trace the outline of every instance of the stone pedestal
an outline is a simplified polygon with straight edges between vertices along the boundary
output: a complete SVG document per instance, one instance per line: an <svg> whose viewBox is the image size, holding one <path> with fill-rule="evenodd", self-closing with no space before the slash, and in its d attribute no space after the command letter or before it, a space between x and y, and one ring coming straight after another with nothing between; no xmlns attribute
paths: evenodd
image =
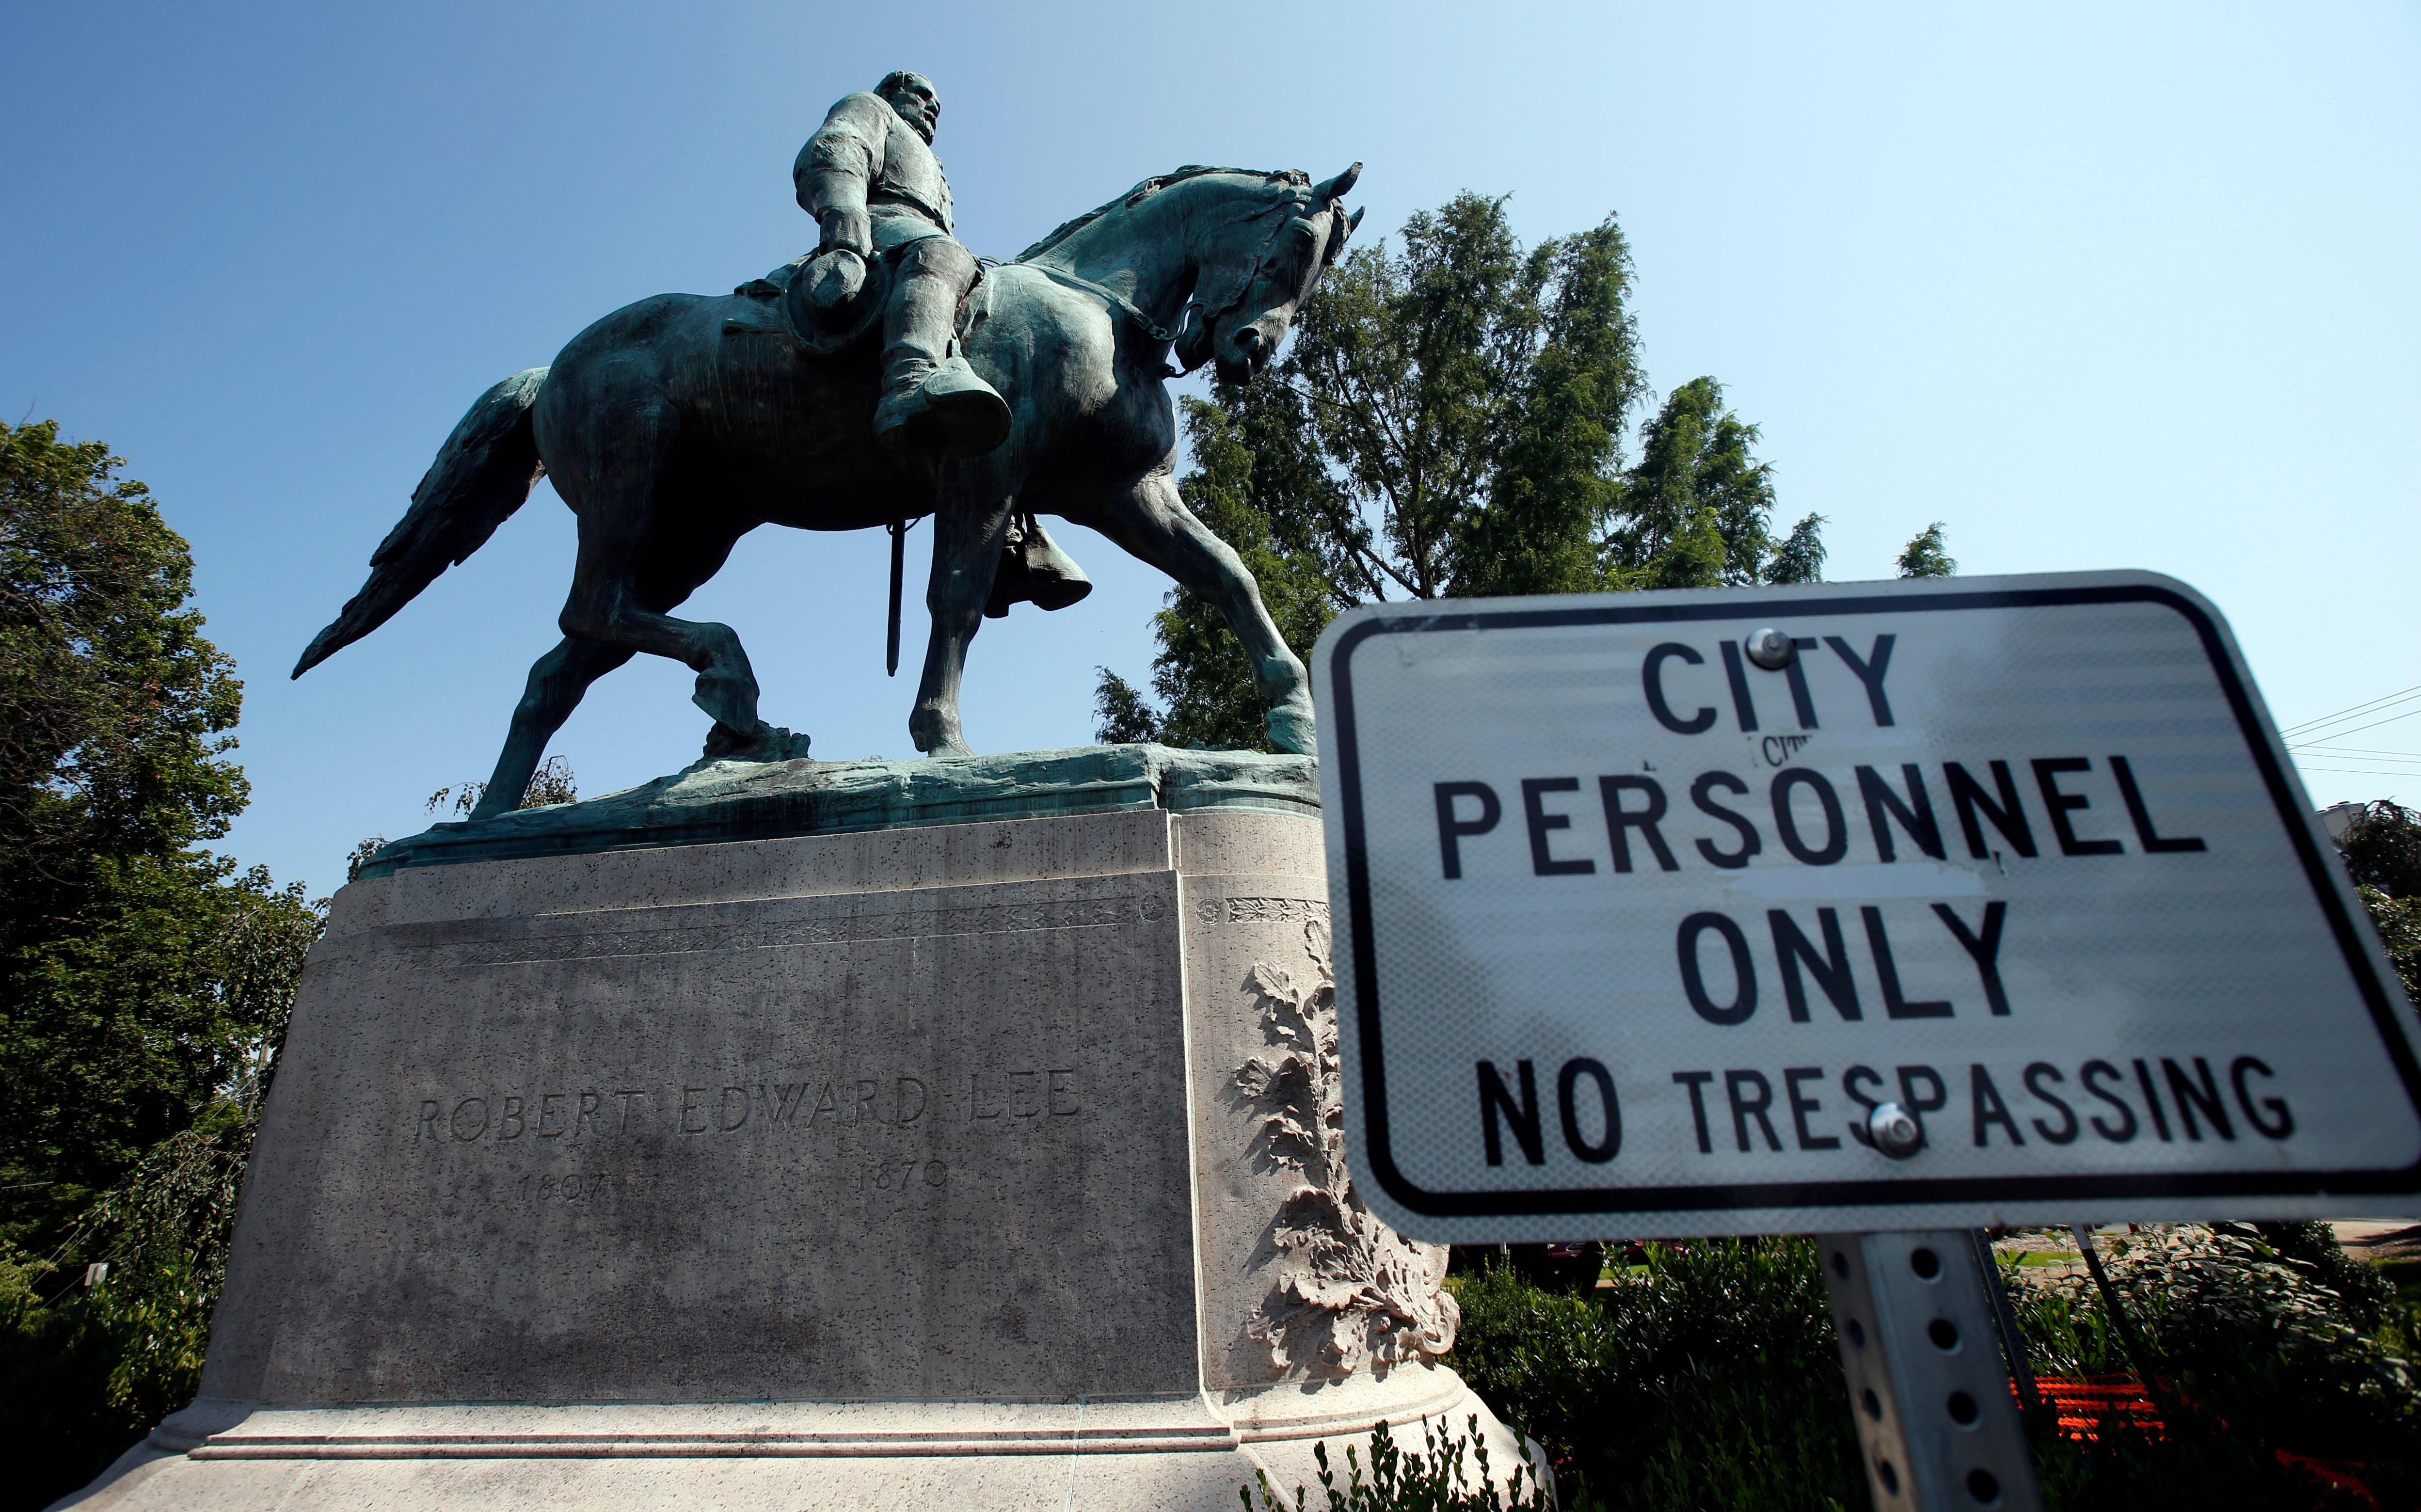
<svg viewBox="0 0 2421 1512"><path fill-rule="evenodd" d="M1407 1244L1359 1209L1339 1161L1320 831L1266 783L1202 784L1181 812L1164 772L1121 797L1053 800L1047 772L1027 787L1043 816L945 822L723 840L692 802L682 843L635 848L628 797L407 841L342 894L309 967L248 1177L201 1395L85 1494L84 1507L695 1506L1228 1507L1257 1467L1286 1489L1312 1479L1311 1441L1476 1413L1501 1471L1518 1450L1437 1355L1455 1332L1442 1250ZM781 769L723 769L687 777L764 797ZM793 762L792 787L834 786L847 772Z"/></svg>

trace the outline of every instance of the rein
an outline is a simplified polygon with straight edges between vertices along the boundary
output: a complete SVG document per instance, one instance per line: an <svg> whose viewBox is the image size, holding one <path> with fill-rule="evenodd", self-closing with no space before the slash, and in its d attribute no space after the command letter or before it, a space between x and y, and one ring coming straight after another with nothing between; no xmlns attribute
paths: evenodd
<svg viewBox="0 0 2421 1512"><path fill-rule="evenodd" d="M1094 295L1126 315L1155 341L1167 344L1176 340L1176 335L1162 327L1128 298L1106 287L1047 264L1038 263L1012 263L1004 265L1029 269L1066 286Z"/></svg>
<svg viewBox="0 0 2421 1512"><path fill-rule="evenodd" d="M1069 288L1092 294L1129 318L1156 343L1175 344L1180 333L1166 330L1130 299L1102 285L1045 263L1020 261L991 265L1027 268ZM1288 223L1286 216L1299 207L1294 201L1257 212L1249 219L1271 218L1271 226L1259 247L1234 281L1234 288L1216 307L1208 306L1198 295L1189 300L1186 314L1189 319L1197 314L1206 321L1212 320L1241 304L1252 281L1253 273L1266 261L1270 251ZM1187 321L1180 320L1180 331Z"/></svg>

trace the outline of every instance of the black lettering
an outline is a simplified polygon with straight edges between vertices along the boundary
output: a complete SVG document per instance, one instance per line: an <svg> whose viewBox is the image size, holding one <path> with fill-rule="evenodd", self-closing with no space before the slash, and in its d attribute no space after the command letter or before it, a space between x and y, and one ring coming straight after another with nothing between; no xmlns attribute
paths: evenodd
<svg viewBox="0 0 2421 1512"><path fill-rule="evenodd" d="M2139 1057L2132 1062L2138 1084L2146 1098L2152 1126L2157 1136L2162 1142L2172 1142L2173 1138L2166 1116L2146 1060Z"/></svg>
<svg viewBox="0 0 2421 1512"><path fill-rule="evenodd" d="M1783 1074L1786 1099L1789 1107L1799 1147L1803 1149L1835 1149L1841 1146L1837 1136L1819 1136L1811 1133L1807 1120L1809 1115L1821 1111L1820 1099L1803 1095L1800 1083L1804 1081L1820 1079L1822 1075L1821 1068L1787 1068Z"/></svg>
<svg viewBox="0 0 2421 1512"><path fill-rule="evenodd" d="M1757 1005L1757 986L1751 956L1742 930L1724 913L1704 912L1689 915L1681 922L1676 940L1683 988L1693 1009L1705 1021L1724 1027L1738 1024L1749 1020ZM1710 929L1721 935L1728 947L1735 974L1735 994L1730 1004L1718 1004L1708 992L1700 970L1698 947L1701 935Z"/></svg>
<svg viewBox="0 0 2421 1512"><path fill-rule="evenodd" d="M2253 1056L2240 1056L2231 1064L2230 1076L2239 1104L2249 1125L2264 1136L2273 1140L2284 1140L2292 1134L2295 1125L2290 1112L2284 1100L2273 1098L2263 1099L2260 1104L2275 1121L2274 1126L2258 1112L2246 1085L2246 1073L2251 1070L2268 1078L2275 1075L2264 1062Z"/></svg>
<svg viewBox="0 0 2421 1512"><path fill-rule="evenodd" d="M1812 730L1820 727L1805 678L1804 658L1795 654L1784 668L1793 702L1795 713L1802 729ZM1795 653L1817 649L1819 644L1815 639L1803 637L1792 640Z"/></svg>
<svg viewBox="0 0 2421 1512"><path fill-rule="evenodd" d="M1675 657L1691 665L1703 664L1704 657L1691 647L1677 643L1663 643L1652 648L1646 657L1642 673L1645 695L1651 713L1667 729L1686 735L1703 733L1712 725L1717 716L1717 710L1711 706L1702 707L1687 720L1678 717L1669 705L1662 682L1663 662Z"/></svg>
<svg viewBox="0 0 2421 1512"><path fill-rule="evenodd" d="M1931 908L1975 962L1991 1016L2008 1016L2010 1010L1997 965L1997 955L2007 916L2007 904L1999 899L1987 902L1980 935L1971 932L1948 904L1935 903Z"/></svg>
<svg viewBox="0 0 2421 1512"><path fill-rule="evenodd" d="M1948 1096L1945 1081L1929 1066L1899 1066L1895 1068L1900 1091L1900 1102L1914 1117L1924 1137L1920 1142L1920 1148L1929 1143L1929 1135L1924 1132L1925 1115L1946 1107ZM1929 1083L1932 1090L1929 1097L1918 1097L1915 1088L1920 1082Z"/></svg>
<svg viewBox="0 0 2421 1512"><path fill-rule="evenodd" d="M1741 849L1730 852L1721 851L1711 840L1702 837L1695 842L1701 855L1712 865L1726 869L1743 869L1751 857L1761 851L1761 839L1752 823L1740 814L1717 803L1710 795L1717 787L1742 796L1752 791L1743 780L1726 772L1715 771L1700 774L1692 787L1692 801L1702 812L1731 824L1741 836Z"/></svg>
<svg viewBox="0 0 2421 1512"><path fill-rule="evenodd" d="M2122 1098L2098 1084L2103 1078L2117 1082L2123 1078L2123 1072L2114 1065L2101 1059L2085 1062L2080 1072L2080 1083L2088 1094L2101 1099L2117 1112L2125 1123L2115 1130L2098 1115L2089 1120L2090 1127L2106 1141L2114 1143L2130 1143L2138 1133L2139 1124L2132 1106Z"/></svg>
<svg viewBox="0 0 2421 1512"><path fill-rule="evenodd" d="M1800 967L1804 964L1842 1019L1855 1022L1863 1017L1836 910L1821 907L1817 912L1825 953L1820 957L1786 910L1769 910L1769 925L1790 1020L1806 1023L1811 1019Z"/></svg>
<svg viewBox="0 0 2421 1512"><path fill-rule="evenodd" d="M1435 783L1434 795L1444 877L1457 880L1462 875L1459 846L1460 838L1489 833L1498 824L1502 814L1500 800L1489 785L1478 782ZM1457 818L1454 801L1464 796L1478 799L1481 812L1476 819L1466 821Z"/></svg>
<svg viewBox="0 0 2421 1512"><path fill-rule="evenodd" d="M1528 1164L1544 1164L1532 1061L1520 1059L1516 1064L1521 1100L1517 1103L1492 1061L1477 1062L1477 1075L1486 1161L1491 1166L1503 1164L1499 1121L1501 1112Z"/></svg>
<svg viewBox="0 0 2421 1512"><path fill-rule="evenodd" d="M1723 642L1720 648L1740 727L1742 732L1754 732L1759 728L1740 647L1728 639Z"/></svg>
<svg viewBox="0 0 2421 1512"><path fill-rule="evenodd" d="M1861 1090L1860 1083L1871 1083L1880 1087L1883 1084L1882 1076L1871 1068L1861 1065L1849 1068L1843 1074L1840 1083L1845 1094L1864 1111L1848 1125L1851 1137L1860 1145L1871 1146L1871 1136L1866 1126L1866 1117L1882 1100Z"/></svg>
<svg viewBox="0 0 2421 1512"><path fill-rule="evenodd" d="M1817 866L1836 864L1847 854L1848 837L1842 808L1834 787L1822 774L1809 769L1794 768L1779 773L1771 786L1771 799L1779 838L1787 850L1801 863ZM1814 789L1825 819L1825 843L1820 848L1807 847L1798 829L1791 803L1792 789L1803 785Z"/></svg>
<svg viewBox="0 0 2421 1512"><path fill-rule="evenodd" d="M1887 1017L1894 1019L1937 1018L1953 1016L1953 1006L1947 1000L1909 1001L1903 998L1900 980L1880 909L1865 905L1860 911L1882 990Z"/></svg>
<svg viewBox="0 0 2421 1512"><path fill-rule="evenodd" d="M1703 1154L1711 1154L1711 1146L1709 1123L1704 1102L1704 1086L1712 1081L1712 1071L1682 1071L1674 1073L1671 1080L1687 1087L1694 1119L1698 1149Z"/></svg>
<svg viewBox="0 0 2421 1512"><path fill-rule="evenodd" d="M1753 1149L1747 1125L1752 1118L1756 1121L1771 1149L1779 1152L1783 1147L1768 1115L1773 1103L1773 1089L1765 1075L1754 1069L1728 1069L1724 1073L1727 1099L1731 1113L1739 1151L1745 1153ZM1754 1085L1757 1094L1755 1101L1742 1097L1742 1088Z"/></svg>
<svg viewBox="0 0 2421 1512"><path fill-rule="evenodd" d="M2202 1137L2196 1113L2208 1118L2221 1139L2231 1141L2236 1137L2211 1068L2204 1057L2196 1056L2192 1059L2199 1083L2189 1077L2175 1060L2163 1057L2160 1064L2188 1139L2198 1142Z"/></svg>
<svg viewBox="0 0 2421 1512"><path fill-rule="evenodd" d="M2054 1145L2064 1146L2074 1141L2079 1135L2079 1120L2070 1105L2041 1083L2044 1078L2056 1082L2064 1081L2064 1075L2051 1063L2036 1062L2026 1068L2023 1074L2024 1084L2031 1095L2056 1109L2064 1120L2057 1132L2038 1118L2031 1120L2039 1136Z"/></svg>
<svg viewBox="0 0 2421 1512"><path fill-rule="evenodd" d="M1586 1163L1604 1163L1613 1160L1621 1144L1621 1121L1614 1081L1608 1069L1595 1058L1570 1059L1560 1069L1557 1081L1558 1105L1563 1136L1572 1154ZM1577 1080L1585 1074L1595 1083L1602 1114L1603 1133L1593 1145L1583 1137L1574 1094Z"/></svg>
<svg viewBox="0 0 2421 1512"><path fill-rule="evenodd" d="M2069 811L2089 808L2089 798L2062 791L2056 784L2058 774L2091 771L2089 757L2037 758L2031 762L2053 830L2063 855L2072 856L2122 853L2124 848L2118 840L2081 840L2075 835Z"/></svg>
<svg viewBox="0 0 2421 1512"><path fill-rule="evenodd" d="M2199 852L2208 849L2200 837L2163 838L2158 834L2127 757L2113 755L2109 759L2126 806L2143 850L2148 853Z"/></svg>
<svg viewBox="0 0 2421 1512"><path fill-rule="evenodd" d="M1959 762L1945 762L1945 778L1971 857L1983 860L1991 854L1983 838L1976 812L1980 810L2019 855L2031 858L2038 854L2013 777L2006 761L1993 760L1989 767L1996 785L1999 802L1995 803Z"/></svg>
<svg viewBox="0 0 2421 1512"><path fill-rule="evenodd" d="M1896 846L1885 815L1895 818L1923 852L1937 859L1947 859L1945 847L1919 766L1904 762L1900 768L1907 793L1906 803L1872 767L1856 766L1855 772L1879 859L1888 864L1897 860Z"/></svg>
<svg viewBox="0 0 2421 1512"><path fill-rule="evenodd" d="M1613 856L1617 873L1627 873L1633 870L1626 830L1638 828L1663 871L1679 871L1679 867L1657 826L1667 811L1666 797L1656 780L1642 776L1600 776L1599 782ZM1634 791L1643 794L1646 807L1637 811L1626 810L1622 794Z"/></svg>
<svg viewBox="0 0 2421 1512"><path fill-rule="evenodd" d="M1548 846L1551 832L1570 827L1570 815L1545 813L1542 803L1544 793L1579 790L1578 777L1523 778L1521 783L1525 820L1535 875L1542 876L1594 873L1594 860L1585 858L1563 860L1553 858Z"/></svg>
<svg viewBox="0 0 2421 1512"><path fill-rule="evenodd" d="M1840 636L1827 636L1825 641L1861 681L1867 692L1875 724L1880 727L1892 725L1895 722L1883 690L1883 679L1896 640L1895 634L1883 633L1877 636L1867 660L1861 660Z"/></svg>
<svg viewBox="0 0 2421 1512"><path fill-rule="evenodd" d="M1976 1147L1989 1147L1989 1126L1997 1123L2005 1128L2013 1145L2023 1146L2023 1139L2014 1119L1984 1066L1971 1063L1971 1109L1973 1120L1973 1142Z"/></svg>

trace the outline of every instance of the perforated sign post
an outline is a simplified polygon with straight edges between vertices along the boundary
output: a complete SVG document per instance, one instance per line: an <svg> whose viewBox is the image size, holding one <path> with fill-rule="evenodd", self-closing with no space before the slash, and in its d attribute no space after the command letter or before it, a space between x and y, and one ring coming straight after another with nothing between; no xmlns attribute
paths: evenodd
<svg viewBox="0 0 2421 1512"><path fill-rule="evenodd" d="M1398 1230L1429 1241L1523 1242L1647 1236L1820 1232L1847 1335L1922 1314L1951 1323L1952 1347L1927 1352L1894 1323L1879 1396L1913 1390L1913 1370L1991 1354L1964 1229L2074 1221L2314 1217L2403 1209L2421 1186L2421 1052L2413 1014L2308 803L2222 616L2189 587L2155 574L2118 572L1363 606L1336 619L1315 651L1349 1146L1366 1199ZM1879 1505L2032 1504L2014 1424L1978 1377L1919 1407L1895 1399L1861 1414ZM1996 1435L2015 1446L2009 1473L1958 1469Z"/></svg>

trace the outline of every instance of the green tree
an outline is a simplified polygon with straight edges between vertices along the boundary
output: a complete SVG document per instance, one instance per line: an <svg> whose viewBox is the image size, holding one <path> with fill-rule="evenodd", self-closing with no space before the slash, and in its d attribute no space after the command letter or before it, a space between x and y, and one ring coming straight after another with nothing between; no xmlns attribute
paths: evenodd
<svg viewBox="0 0 2421 1512"><path fill-rule="evenodd" d="M2389 957L2414 1003L2421 1004L2421 813L2382 800L2369 804L2338 839L2339 854L2380 934Z"/></svg>
<svg viewBox="0 0 2421 1512"><path fill-rule="evenodd" d="M1958 568L1956 560L1947 555L1944 541L1944 522L1938 521L1929 524L1910 540L1898 561L1898 576L1905 579L1948 577L1956 574Z"/></svg>
<svg viewBox="0 0 2421 1512"><path fill-rule="evenodd" d="M94 1196L122 1180L147 1150L181 1130L260 1059L271 1040L273 1006L247 984L243 941L312 915L299 892L199 848L223 834L249 793L240 768L227 758L242 695L230 661L202 635L203 618L187 605L193 569L186 543L164 523L143 485L117 477L122 463L101 444L64 444L49 422L0 429L0 1073L11 1090L12 1111L0 1144L0 1235L48 1247Z"/></svg>
<svg viewBox="0 0 2421 1512"><path fill-rule="evenodd" d="M1771 564L1772 470L1750 455L1757 431L1726 410L1713 380L1698 379L1669 397L1644 436L1640 464L1624 469L1621 438L1647 393L1629 302L1633 272L1617 220L1524 250L1511 233L1501 200L1467 193L1407 222L1398 251L1382 246L1351 252L1303 310L1288 356L1259 383L1186 401L1184 429L1195 467L1181 482L1190 506L1245 559L1288 642L1301 656L1335 612L1375 599L1547 593L1757 581ZM1101 738L1267 749L1242 652L1211 605L1180 588L1156 617L1152 684L1164 708L1104 668L1097 694ZM1801 522L1788 570L1812 578L1822 558L1817 516Z"/></svg>

